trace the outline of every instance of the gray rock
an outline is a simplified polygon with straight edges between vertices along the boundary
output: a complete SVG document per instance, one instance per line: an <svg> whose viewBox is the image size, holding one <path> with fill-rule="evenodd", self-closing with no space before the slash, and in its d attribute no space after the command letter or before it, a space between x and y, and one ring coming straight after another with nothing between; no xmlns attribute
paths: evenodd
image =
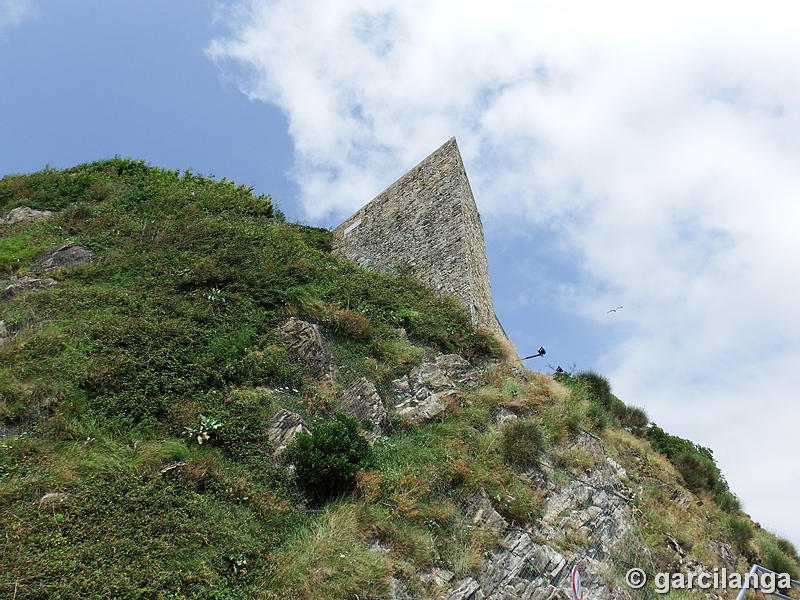
<svg viewBox="0 0 800 600"><path fill-rule="evenodd" d="M90 250L73 242L64 242L39 254L33 266L33 271L38 274L47 272L62 268L84 265L91 261L94 253Z"/></svg>
<svg viewBox="0 0 800 600"><path fill-rule="evenodd" d="M469 387L480 384L480 376L470 364L470 363L457 354L437 355L435 363L438 368L442 371L447 378L456 384Z"/></svg>
<svg viewBox="0 0 800 600"><path fill-rule="evenodd" d="M336 374L336 368L329 348L317 325L291 317L278 330L285 342L290 355L305 366L314 378L320 380L332 380Z"/></svg>
<svg viewBox="0 0 800 600"><path fill-rule="evenodd" d="M32 276L11 276L11 277L0 280L0 299L7 300L24 293L46 289L53 286L57 283L54 279L48 278L40 278Z"/></svg>
<svg viewBox="0 0 800 600"><path fill-rule="evenodd" d="M366 420L372 423L373 427L365 431L366 436L373 441L376 437L388 434L389 422L386 409L376 387L366 378L361 378L341 393L341 397L335 406L335 411L340 411L349 416L354 417L362 421Z"/></svg>
<svg viewBox="0 0 800 600"><path fill-rule="evenodd" d="M502 516L494 509L489 496L485 489L482 487L469 497L464 504L463 511L464 520L471 525L484 529L498 533L504 532L507 528L508 524Z"/></svg>
<svg viewBox="0 0 800 600"><path fill-rule="evenodd" d="M457 586L449 590L442 596L440 596L440 600L485 600L486 596L484 595L478 582L470 576L468 578L461 580Z"/></svg>
<svg viewBox="0 0 800 600"><path fill-rule="evenodd" d="M0 223L8 224L11 225L21 223L27 223L42 219L49 217L53 213L50 211L33 209L29 207L22 206L13 209L3 217L0 217Z"/></svg>
<svg viewBox="0 0 800 600"><path fill-rule="evenodd" d="M62 502L67 498L67 494L63 492L51 492L43 495L39 500L39 505L44 505L57 502Z"/></svg>
<svg viewBox="0 0 800 600"><path fill-rule="evenodd" d="M286 448L295 438L298 433L303 433L308 434L309 430L300 416L293 412L286 409L281 409L268 421L267 428L267 437L273 448L273 456L277 459L281 458Z"/></svg>
<svg viewBox="0 0 800 600"><path fill-rule="evenodd" d="M467 361L455 354L437 356L434 361L426 361L415 367L406 375L392 381L392 387L396 397L394 409L399 414L419 423L429 420L443 412L446 406L445 400L461 387L471 387L480 384L480 376Z"/></svg>
<svg viewBox="0 0 800 600"><path fill-rule="evenodd" d="M390 596L391 600L413 600L412 596L409 596L402 584L396 579L393 576L390 580Z"/></svg>
<svg viewBox="0 0 800 600"><path fill-rule="evenodd" d="M495 415L495 420L498 424L502 424L507 422L519 418L516 414L502 406Z"/></svg>
<svg viewBox="0 0 800 600"><path fill-rule="evenodd" d="M493 507L489 495L481 488L467 500L463 508L464 520L470 526L498 533L501 537L497 547L488 554L477 577L459 580L440 600L567 600L570 596L570 574L573 565L580 564L585 597L595 600L632 600L629 590L617 586L609 587L607 574L614 571L614 558L619 552L645 566L650 564L629 506L629 490L622 484L614 464L606 459L600 440L588 434L582 434L570 441L597 458L596 466L590 473L581 475L581 479L545 477L537 480L545 486L547 496L544 507L544 515L534 531L536 538L527 530L511 526ZM566 528L585 532L591 545L576 555L555 550L549 540L558 540Z"/></svg>
<svg viewBox="0 0 800 600"><path fill-rule="evenodd" d="M434 568L429 572L425 572L420 575L420 579L423 584L441 586L451 581L454 577L454 573L448 570L440 568Z"/></svg>
<svg viewBox="0 0 800 600"><path fill-rule="evenodd" d="M674 537L669 535L665 535L664 538L666 546L671 549L678 554L681 559L682 559L686 556L687 552L679 543Z"/></svg>
<svg viewBox="0 0 800 600"><path fill-rule="evenodd" d="M11 335L8 330L3 320L0 320L0 345L2 345L11 339Z"/></svg>
<svg viewBox="0 0 800 600"><path fill-rule="evenodd" d="M627 479L628 475L627 471L616 461L610 456L605 457L607 463L610 465L620 479L624 478Z"/></svg>
<svg viewBox="0 0 800 600"><path fill-rule="evenodd" d="M734 570L736 568L739 558L737 553L729 543L725 542L712 542L712 545L716 550L722 565L730 570Z"/></svg>
<svg viewBox="0 0 800 600"><path fill-rule="evenodd" d="M571 443L597 458L596 466L588 473L569 478L565 484L555 484L551 478L539 532L547 539L555 539L565 530L583 531L592 541L591 555L596 558L609 558L621 540L637 546L628 550L645 551L631 537L637 529L629 504L633 492L620 481L616 470L605 458L605 453L601 443L595 437L582 433Z"/></svg>

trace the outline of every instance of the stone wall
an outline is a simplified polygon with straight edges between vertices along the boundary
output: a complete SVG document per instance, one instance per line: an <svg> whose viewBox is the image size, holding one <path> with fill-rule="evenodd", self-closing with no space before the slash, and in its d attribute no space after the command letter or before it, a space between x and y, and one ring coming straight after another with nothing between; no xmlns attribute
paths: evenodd
<svg viewBox="0 0 800 600"><path fill-rule="evenodd" d="M396 273L399 269L408 268L415 278L438 293L454 295L471 312L474 322L492 331L503 338L507 337L494 312L481 222L455 138L452 138L334 230L334 251L362 266L371 266L383 272Z"/></svg>

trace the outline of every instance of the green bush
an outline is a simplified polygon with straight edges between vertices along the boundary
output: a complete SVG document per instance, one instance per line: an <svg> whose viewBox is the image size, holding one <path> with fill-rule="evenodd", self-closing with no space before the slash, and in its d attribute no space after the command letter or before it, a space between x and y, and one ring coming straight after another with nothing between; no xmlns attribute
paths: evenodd
<svg viewBox="0 0 800 600"><path fill-rule="evenodd" d="M627 407L621 419L620 420L622 425L633 433L640 436L644 434L644 431L649 422L649 418L645 410L640 407L635 407Z"/></svg>
<svg viewBox="0 0 800 600"><path fill-rule="evenodd" d="M285 455L287 459L295 463L295 471L298 484L308 497L317 502L323 502L349 491L354 487L356 473L371 468L374 464L372 448L360 432L358 419L338 413L332 420L320 422L313 429L311 435L300 433L287 448Z"/></svg>
<svg viewBox="0 0 800 600"><path fill-rule="evenodd" d="M727 483L718 468L713 458L713 452L708 448L695 444L689 440L668 434L655 424L651 424L646 431L646 437L657 451L665 454L682 475L688 487L696 493L702 490L710 491L714 497L714 501L723 511L732 512L740 509L740 503L737 497L730 491Z"/></svg>
<svg viewBox="0 0 800 600"><path fill-rule="evenodd" d="M608 411L603 407L597 404L592 403L587 412L587 417L592 424L595 431L601 431L607 428L611 421L611 417Z"/></svg>
<svg viewBox="0 0 800 600"><path fill-rule="evenodd" d="M776 542L768 538L762 538L759 548L761 557L761 565L777 573L789 573L793 579L800 577L800 573L796 564L779 546Z"/></svg>
<svg viewBox="0 0 800 600"><path fill-rule="evenodd" d="M720 489L717 490L714 497L714 501L724 512L733 512L741 509L741 504L738 498L731 492L727 488L727 484L724 483L724 480L720 479L721 484ZM723 485L725 489L721 489Z"/></svg>
<svg viewBox="0 0 800 600"><path fill-rule="evenodd" d="M529 419L519 419L511 422L503 428L502 441L503 452L506 461L519 467L527 468L537 465L548 447L548 441L545 429L538 423Z"/></svg>
<svg viewBox="0 0 800 600"><path fill-rule="evenodd" d="M657 451L665 455L672 460L678 455L686 452L699 454L713 460L713 453L709 448L703 447L693 443L689 440L668 434L655 424L647 428L646 437Z"/></svg>
<svg viewBox="0 0 800 600"><path fill-rule="evenodd" d="M749 543L753 536L753 530L749 521L731 514L724 523L724 528L729 535L732 542L739 553L747 555Z"/></svg>
<svg viewBox="0 0 800 600"><path fill-rule="evenodd" d="M794 559L795 561L800 562L796 548L789 540L782 538L778 538L777 543L778 547L786 554Z"/></svg>
<svg viewBox="0 0 800 600"><path fill-rule="evenodd" d="M575 375L574 379L588 390L590 399L607 409L612 409L612 396L610 382L604 376L592 371L584 371Z"/></svg>
<svg viewBox="0 0 800 600"><path fill-rule="evenodd" d="M719 481L719 475L717 469L712 460L693 452L683 452L675 457L673 462L685 481L688 488L695 492L702 490L706 490L711 491L715 490Z"/></svg>

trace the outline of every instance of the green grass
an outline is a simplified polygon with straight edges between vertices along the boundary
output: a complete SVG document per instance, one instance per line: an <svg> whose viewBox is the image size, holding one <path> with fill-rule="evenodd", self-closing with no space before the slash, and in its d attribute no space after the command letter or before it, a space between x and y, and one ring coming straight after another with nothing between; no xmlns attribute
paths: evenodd
<svg viewBox="0 0 800 600"><path fill-rule="evenodd" d="M291 553L291 540L309 539L309 524L320 520L298 511L304 502L287 470L272 461L264 423L282 405L312 420L324 414L329 391L316 387L288 357L275 329L291 314L313 319L321 325L346 375L371 377L385 393L389 381L421 361L423 344L475 358L497 350L493 337L472 327L468 314L454 300L436 296L412 280L371 273L330 254L330 231L286 223L270 199L232 182L154 168L141 161L116 158L61 170L0 178L0 214L20 205L56 211L47 221L1 227L0 275L26 272L39 251L70 239L97 253L92 264L56 272L57 286L2 302L0 316L17 335L0 349L0 424L26 435L6 438L0 461L0 513L11 543L0 557L0 587L17 586L19 597L144 597L280 598L287 580L270 557ZM386 579L386 567L369 567L364 544L352 551L365 561L364 576L338 575L346 583L321 585L326 594L371 591L374 581ZM202 448L187 436L184 428L203 414L224 424ZM246 556L248 574L233 576L230 556ZM39 506L38 499L48 492L64 493L63 502ZM159 470L179 459L188 464L155 477ZM414 342L398 339L398 327L404 327ZM300 594L301 580L289 588ZM350 566L358 574L360 558ZM286 386L298 392L273 391Z"/></svg>
<svg viewBox="0 0 800 600"><path fill-rule="evenodd" d="M281 407L298 412L311 426L329 417L339 389L362 376L371 379L386 400L391 402L391 380L409 371L434 351L455 352L475 362L499 352L497 340L471 325L470 317L453 298L439 297L408 277L391 277L362 269L330 253L330 231L287 223L269 198L232 182L155 168L141 161L117 158L78 166L0 178L0 214L20 205L56 212L43 222L0 227L0 276L27 271L39 251L71 239L96 253L91 264L52 273L58 285L0 303L0 317L16 336L0 348L0 427L12 432L0 446L0 522L7 539L0 556L0 595L20 598L331 599L386 594L391 576L401 579L411 594L435 596L444 591L421 584L419 570L446 567L459 578L477 574L484 556L496 546L498 534L463 525L462 501L483 486L495 507L512 525L536 526L545 495L523 476L551 445L550 458L562 468L583 472L602 460L569 447L583 428L602 434L607 444L621 446L616 457L642 485L637 501L645 517L645 533L655 546L668 533L692 540L726 539L781 566L794 549L734 522L722 530L723 512L710 501L687 520L686 509L671 507L664 490L680 485L680 475L659 451L676 460L680 450L706 451L683 439L650 433L651 444L620 429L641 434L646 415L614 398L607 380L594 373L560 377L564 385L531 371L523 378L505 363L485 371L483 388L456 393L437 421L417 426L395 418L396 433L374 445L374 464L355 473L355 487L308 513L307 500L290 469L273 461L265 423ZM275 329L291 315L319 323L341 372L334 384L317 384L288 355ZM201 446L185 430L202 414L223 424ZM504 429L495 426L493 414L502 406L521 418ZM712 461L711 480L686 478L703 499L718 473ZM564 548L582 549L585 539L566 536ZM707 559L709 548L696 541L696 556ZM48 492L58 494L53 502L39 503Z"/></svg>

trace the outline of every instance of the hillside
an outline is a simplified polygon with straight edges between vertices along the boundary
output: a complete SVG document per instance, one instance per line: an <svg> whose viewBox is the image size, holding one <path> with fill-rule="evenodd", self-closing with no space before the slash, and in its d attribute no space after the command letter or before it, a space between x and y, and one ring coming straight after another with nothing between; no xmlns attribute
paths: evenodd
<svg viewBox="0 0 800 600"><path fill-rule="evenodd" d="M469 315L454 298L436 296L413 279L370 272L330 253L330 231L287 223L270 198L228 181L150 167L143 162L116 158L58 171L6 176L0 182L0 516L5 537L0 554L0 595L11 598L395 599L567 598L571 566L579 564L588 599L654 597L652 587L632 591L623 583L627 569L701 571L723 566L743 572L754 562L799 576L796 550L749 520L716 467L710 450L668 434L614 396L606 379L594 373L544 374L523 369L489 332L473 328Z"/></svg>

